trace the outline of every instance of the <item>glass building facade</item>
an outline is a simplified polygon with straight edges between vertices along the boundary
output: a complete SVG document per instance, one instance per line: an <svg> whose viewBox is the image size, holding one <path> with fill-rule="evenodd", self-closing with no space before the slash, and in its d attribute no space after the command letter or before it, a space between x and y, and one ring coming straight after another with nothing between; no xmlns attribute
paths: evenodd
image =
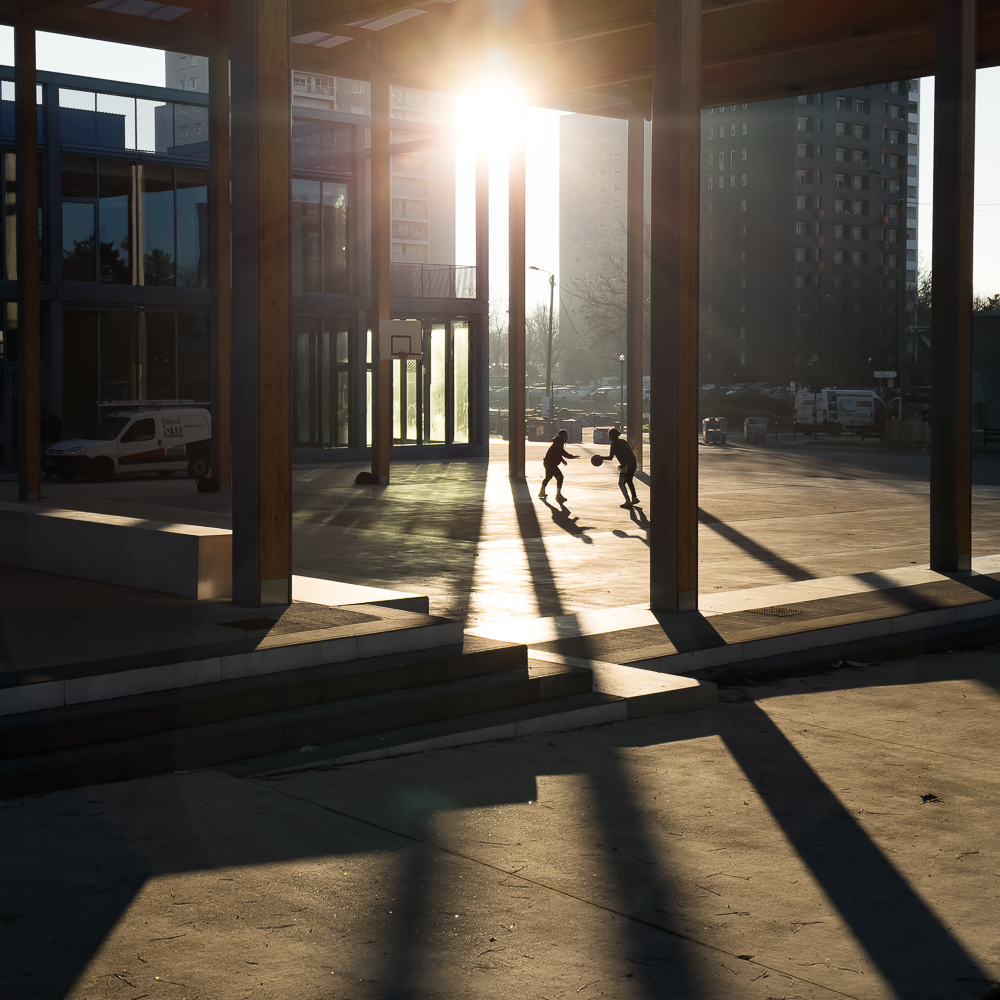
<svg viewBox="0 0 1000 1000"><path fill-rule="evenodd" d="M211 318L207 94L134 86L40 72L39 107L43 331L42 405L62 418L64 439L96 423L99 403L133 400L188 399L209 404L211 385ZM292 443L301 461L363 460L370 445L372 396L369 321L366 309L368 244L366 115L295 105L293 122L290 261L293 308L289 343L292 392ZM393 363L394 444L408 450L435 448L454 455L486 453L486 421L473 418L486 396L475 396L481 318L473 268L436 263L393 262L389 283L393 316L421 319L425 331L423 360ZM5 302L0 330L0 469L16 469L16 178L12 80L0 80L0 180L5 194L0 300Z"/></svg>

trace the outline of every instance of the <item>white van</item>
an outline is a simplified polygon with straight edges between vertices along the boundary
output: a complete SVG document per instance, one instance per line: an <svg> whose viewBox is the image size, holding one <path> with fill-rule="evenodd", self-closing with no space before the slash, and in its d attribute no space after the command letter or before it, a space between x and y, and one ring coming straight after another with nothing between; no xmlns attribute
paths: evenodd
<svg viewBox="0 0 1000 1000"><path fill-rule="evenodd" d="M162 404L123 404L122 408L105 414L95 427L77 439L60 441L46 450L43 461L44 470L68 481L84 476L91 481L104 481L116 474L154 472L165 477L185 469L192 478L204 478L210 473L211 419L207 409L193 405L166 405Z"/></svg>
<svg viewBox="0 0 1000 1000"><path fill-rule="evenodd" d="M839 434L846 430L858 432L863 431L875 434L884 434L887 414L886 408L879 394L873 390L824 389L815 393L808 390L798 390L795 401L795 418L797 424L807 435L818 432Z"/></svg>

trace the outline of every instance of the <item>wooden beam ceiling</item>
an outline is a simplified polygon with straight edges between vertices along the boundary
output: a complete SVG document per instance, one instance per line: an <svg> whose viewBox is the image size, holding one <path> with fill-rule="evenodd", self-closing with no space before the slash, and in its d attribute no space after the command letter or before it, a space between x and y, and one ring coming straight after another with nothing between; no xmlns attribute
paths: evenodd
<svg viewBox="0 0 1000 1000"><path fill-rule="evenodd" d="M527 0L515 8L499 7L491 0L429 0L408 4L401 0L294 0L291 33L297 38L315 31L353 39L335 46L293 44L293 66L305 71L369 80L376 56L398 84L459 94L478 89L487 73L514 80L532 104L605 114L627 101L647 102L651 75L651 0L539 0ZM934 0L705 0L703 5L704 99L708 105L772 98L795 92L819 91L933 73ZM175 0L192 11L170 22L88 7L87 0L34 0L40 29L196 54L207 54L205 20L215 0ZM979 64L1000 65L1000 0L979 0ZM350 24L411 9L421 9L421 15L377 29ZM0 21L13 21L14 0L0 0Z"/></svg>

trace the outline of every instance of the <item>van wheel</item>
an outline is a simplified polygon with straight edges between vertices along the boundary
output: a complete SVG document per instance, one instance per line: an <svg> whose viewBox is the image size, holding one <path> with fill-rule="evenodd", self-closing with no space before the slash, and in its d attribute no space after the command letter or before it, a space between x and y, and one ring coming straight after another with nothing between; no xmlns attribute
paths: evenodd
<svg viewBox="0 0 1000 1000"><path fill-rule="evenodd" d="M189 462L187 471L190 478L199 479L206 477L210 471L210 462L207 456L203 456L199 455L192 458Z"/></svg>
<svg viewBox="0 0 1000 1000"><path fill-rule="evenodd" d="M114 472L114 465L111 459L105 456L99 456L90 460L87 469L87 479L91 482L102 482L110 479Z"/></svg>
<svg viewBox="0 0 1000 1000"><path fill-rule="evenodd" d="M161 471L157 471L157 475L163 478L168 478L172 476L175 470L163 470Z"/></svg>
<svg viewBox="0 0 1000 1000"><path fill-rule="evenodd" d="M838 436L843 433L843 428L842 424L838 423L832 423L829 427L829 433L834 436Z"/></svg>

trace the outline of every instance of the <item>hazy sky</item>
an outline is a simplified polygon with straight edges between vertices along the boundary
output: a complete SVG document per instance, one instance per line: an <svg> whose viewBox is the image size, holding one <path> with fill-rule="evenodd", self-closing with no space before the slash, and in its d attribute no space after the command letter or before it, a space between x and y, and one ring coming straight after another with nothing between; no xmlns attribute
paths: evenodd
<svg viewBox="0 0 1000 1000"><path fill-rule="evenodd" d="M976 293L1000 293L1000 194L996 194L995 171L1000 158L1000 131L992 127L992 116L1000 105L1000 67L978 71L976 156L975 283ZM527 263L558 273L559 183L558 179L559 113L529 108L526 117L528 187L527 202ZM40 69L153 85L164 84L164 60L161 52L113 43L37 33L38 64ZM502 131L493 130L489 139L491 170L491 270L495 292L505 295L507 259L506 206L506 160ZM933 77L921 81L921 142L919 252L922 261L930 263L933 130ZM466 214L472 209L472 154L468 148L457 150L459 218L456 251L458 262L473 263L474 233ZM546 274L528 272L528 302L548 301L548 279ZM12 29L0 26L0 64L13 64ZM470 120L459 103L459 120Z"/></svg>

